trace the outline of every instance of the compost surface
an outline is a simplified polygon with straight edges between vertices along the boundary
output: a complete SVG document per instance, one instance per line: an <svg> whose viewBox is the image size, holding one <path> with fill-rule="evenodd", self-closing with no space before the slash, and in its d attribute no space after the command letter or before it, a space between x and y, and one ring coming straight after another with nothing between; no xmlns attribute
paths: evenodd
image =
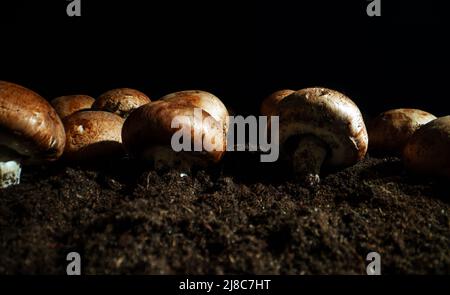
<svg viewBox="0 0 450 295"><path fill-rule="evenodd" d="M66 274L66 254L72 251L80 252L82 260L82 273L87 274L366 274L366 255L373 250L381 254L382 274L421 274L450 273L450 187L445 183L413 176L405 172L400 160L395 158L367 158L355 166L339 171L327 172L319 186L313 189L304 188L290 176L289 170L280 165L258 163L258 158L250 153L229 153L219 167L204 171L195 171L183 178L178 171L156 172L147 166L128 159L119 159L86 167L68 166L59 162L45 167L24 167L21 185L0 190L0 274Z"/></svg>

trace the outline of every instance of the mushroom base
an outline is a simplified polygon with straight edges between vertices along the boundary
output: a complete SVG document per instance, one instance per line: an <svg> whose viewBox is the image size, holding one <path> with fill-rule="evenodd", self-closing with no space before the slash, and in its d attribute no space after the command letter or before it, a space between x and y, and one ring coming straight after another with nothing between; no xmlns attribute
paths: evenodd
<svg viewBox="0 0 450 295"><path fill-rule="evenodd" d="M19 163L15 161L6 161L4 162L0 162L0 188L4 188L8 187L12 185L20 184L21 167Z"/></svg>
<svg viewBox="0 0 450 295"><path fill-rule="evenodd" d="M294 172L297 178L307 186L314 186L320 183L320 171L323 163L327 155L327 151L326 144L320 140L313 136L306 136L301 138L300 138L296 149L294 150L292 158Z"/></svg>
<svg viewBox="0 0 450 295"><path fill-rule="evenodd" d="M182 173L189 173L194 166L199 167L206 167L207 163L200 158L199 155L195 155L194 152L175 152L171 147L159 146L154 146L143 153L141 157L142 158L153 163L155 170L162 171L160 170L175 169Z"/></svg>

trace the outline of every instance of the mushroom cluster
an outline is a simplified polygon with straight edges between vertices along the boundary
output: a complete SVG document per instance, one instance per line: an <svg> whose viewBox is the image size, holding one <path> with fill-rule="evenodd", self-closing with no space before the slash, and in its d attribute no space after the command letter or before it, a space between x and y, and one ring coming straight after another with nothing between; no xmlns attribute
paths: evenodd
<svg viewBox="0 0 450 295"><path fill-rule="evenodd" d="M400 156L405 145L414 132L421 126L435 119L435 116L427 112L417 109L412 109L403 108L397 109L389 110L380 114L373 120L369 126L370 150L379 153L387 155L393 155Z"/></svg>
<svg viewBox="0 0 450 295"><path fill-rule="evenodd" d="M385 156L396 156L401 157L407 170L415 174L432 176L438 178L450 180L450 116L442 117L438 118L432 114L422 110L402 108L385 111L372 120L369 131L370 141L370 150Z"/></svg>
<svg viewBox="0 0 450 295"><path fill-rule="evenodd" d="M86 95L69 95L57 97L49 103L37 93L14 83L0 81L0 189L19 183L22 165L34 165L63 158L66 162L81 163L99 159L108 159L125 155L153 163L156 169L175 168L188 173L193 166L205 167L219 162L225 153L230 122L228 110L219 98L207 91L193 90L174 92L154 101L138 90L127 88L119 88L105 92L96 99ZM368 134L360 109L349 97L335 90L318 87L295 90L286 89L274 92L261 103L260 111L263 116L278 116L278 126L268 125L268 133L277 129L281 155L291 166L295 176L304 184L311 187L319 184L322 170L342 168L353 165L365 157L370 142L370 150L387 155L401 156L407 169L415 173L450 179L450 116L438 118L427 112L416 109L396 109L383 112L370 122Z"/></svg>
<svg viewBox="0 0 450 295"><path fill-rule="evenodd" d="M0 81L0 187L3 188L20 183L21 166L37 164L62 158L68 162L82 163L100 159L106 159L124 154L121 135L124 118L141 105L149 103L150 99L140 91L128 88L115 89L104 93L97 100L87 95L69 95L57 97L49 103L38 94L26 88L13 83Z"/></svg>
<svg viewBox="0 0 450 295"><path fill-rule="evenodd" d="M422 175L427 175L444 179L450 180L450 116L444 116L436 119L420 127L411 137L406 144L403 151L403 158L406 168L414 173Z"/></svg>
<svg viewBox="0 0 450 295"><path fill-rule="evenodd" d="M66 142L63 157L64 161L80 164L85 163L102 161L111 158L116 158L122 156L124 152L121 135L123 124L126 117L133 111L140 106L150 102L150 99L143 93L137 90L128 88L120 88L105 92L96 99L85 95L72 95L59 97L53 100L52 104L62 119L66 135Z"/></svg>

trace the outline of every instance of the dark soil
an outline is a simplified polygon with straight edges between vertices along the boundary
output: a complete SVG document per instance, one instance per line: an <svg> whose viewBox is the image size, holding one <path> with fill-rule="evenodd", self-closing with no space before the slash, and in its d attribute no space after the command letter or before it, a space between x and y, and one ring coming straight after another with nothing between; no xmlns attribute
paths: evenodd
<svg viewBox="0 0 450 295"><path fill-rule="evenodd" d="M382 273L450 274L450 188L445 184L412 177L405 173L400 160L394 158L384 159L369 158L355 166L323 177L321 185L315 189L306 189L282 173L284 169L258 164L250 153L235 153L224 160L222 166L210 171L198 171L185 178L175 171L158 173L128 160L122 160L92 168L73 168L58 164L48 167L25 168L21 185L0 190L0 273L65 274L67 263L65 259L68 252L75 251L81 253L83 274L227 274L231 273L270 274L366 274L366 254L372 251L381 253Z"/></svg>

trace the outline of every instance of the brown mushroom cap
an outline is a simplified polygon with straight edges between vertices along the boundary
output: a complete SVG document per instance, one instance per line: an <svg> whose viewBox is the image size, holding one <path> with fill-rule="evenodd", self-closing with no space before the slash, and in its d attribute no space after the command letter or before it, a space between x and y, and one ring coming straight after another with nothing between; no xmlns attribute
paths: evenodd
<svg viewBox="0 0 450 295"><path fill-rule="evenodd" d="M276 107L280 101L284 99L286 97L296 91L288 89L283 89L285 90L280 90L273 93L265 99L264 100L261 105L260 110L261 115L265 116L269 116L273 115L276 111Z"/></svg>
<svg viewBox="0 0 450 295"><path fill-rule="evenodd" d="M450 116L444 116L436 119L420 127L410 138L406 144L403 153L403 158L406 168L411 171L418 174L440 177L450 180Z"/></svg>
<svg viewBox="0 0 450 295"><path fill-rule="evenodd" d="M53 106L60 117L62 119L78 111L83 110L90 109L95 101L95 99L90 96L86 95L69 95L67 96L61 96L56 98L51 101L51 105Z"/></svg>
<svg viewBox="0 0 450 295"><path fill-rule="evenodd" d="M177 166L176 161L189 163L189 166L206 166L212 163L218 162L223 156L226 146L225 135L223 132L221 123L216 120L206 110L201 110L203 121L199 122L198 117L194 116L194 111L197 107L188 101L180 100L159 100L143 106L137 109L128 117L123 126L122 135L123 144L128 152L135 157L155 161L161 158L166 158L165 165L173 166ZM191 119L181 125L191 129L191 135L192 145L196 142L201 144L201 141L207 134L214 139L212 151L190 151L174 152L171 146L171 141L173 134L182 128L171 128L172 121L177 116L185 116ZM156 167L159 164L154 163ZM201 126L200 130L197 128ZM193 135L197 132L196 136Z"/></svg>
<svg viewBox="0 0 450 295"><path fill-rule="evenodd" d="M75 113L65 118L63 121L66 133L66 144L64 152L64 158L70 161L87 161L117 156L123 154L124 152L121 142L121 132L124 121L121 117L112 113L100 111L85 111Z"/></svg>
<svg viewBox="0 0 450 295"><path fill-rule="evenodd" d="M229 117L228 119L229 114L227 108L219 98L212 94L208 92L200 90L186 90L172 93L164 96L160 99L168 101L188 102L195 107L200 108L204 110L212 116L216 120L224 125L224 133L228 133Z"/></svg>
<svg viewBox="0 0 450 295"><path fill-rule="evenodd" d="M281 146L290 138L294 136L301 136L306 135L315 137L326 144L328 152L324 164L335 167L343 167L352 165L363 158L367 152L368 144L368 138L366 129L361 112L353 101L342 93L334 90L323 88L308 88L294 92L283 99L278 105L275 115L279 115L280 120L279 141Z"/></svg>
<svg viewBox="0 0 450 295"><path fill-rule="evenodd" d="M125 118L135 109L152 101L150 99L147 95L137 90L128 88L119 88L117 89L110 90L100 95L97 99L92 106L93 110L107 111L108 112L114 113L124 118Z"/></svg>
<svg viewBox="0 0 450 295"><path fill-rule="evenodd" d="M26 88L10 82L0 81L0 145L18 154L24 163L37 163L43 160L54 160L61 156L64 149L65 139L65 134L63 125L58 115L51 105L43 98L36 93Z"/></svg>
<svg viewBox="0 0 450 295"><path fill-rule="evenodd" d="M400 155L407 141L419 127L435 119L435 116L422 110L401 108L387 111L380 114L371 122L369 129L370 150L381 152L390 155Z"/></svg>

